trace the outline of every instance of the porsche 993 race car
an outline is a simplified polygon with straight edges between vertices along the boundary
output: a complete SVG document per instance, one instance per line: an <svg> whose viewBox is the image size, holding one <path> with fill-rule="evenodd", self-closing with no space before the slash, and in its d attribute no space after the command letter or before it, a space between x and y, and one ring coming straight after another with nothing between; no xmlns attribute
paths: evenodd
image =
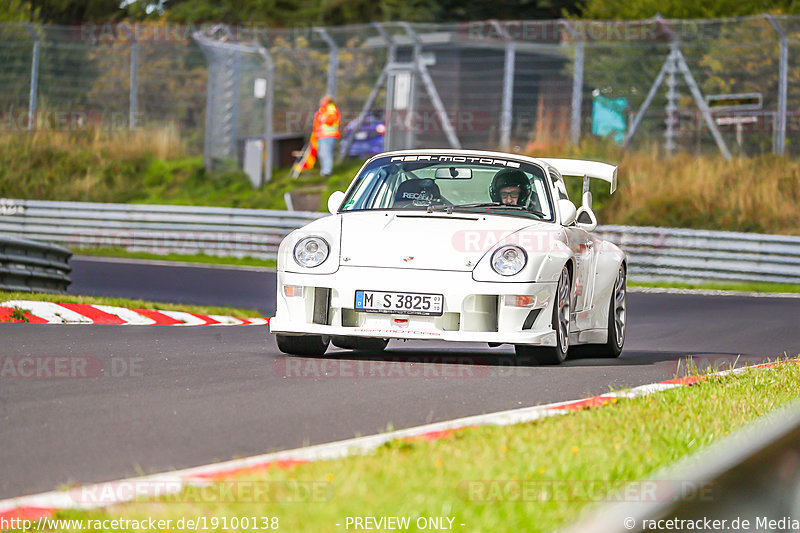
<svg viewBox="0 0 800 533"><path fill-rule="evenodd" d="M277 309L269 324L280 350L287 354L314 356L324 354L330 342L343 349L383 350L391 339L514 344L517 357L535 358L540 364L558 364L575 353L614 358L622 352L626 327L626 255L616 246L593 235L597 223L588 186L590 178L608 181L612 194L616 187L617 167L600 162L538 158L492 152L461 150L412 150L379 154L366 162L346 191L333 193L328 202L330 214L288 234L278 250ZM569 198L563 176L583 178L582 204L578 209Z"/></svg>

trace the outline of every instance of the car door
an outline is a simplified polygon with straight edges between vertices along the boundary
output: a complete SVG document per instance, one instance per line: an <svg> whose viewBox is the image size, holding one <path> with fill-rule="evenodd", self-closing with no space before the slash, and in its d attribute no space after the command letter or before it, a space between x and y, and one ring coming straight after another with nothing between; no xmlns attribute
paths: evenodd
<svg viewBox="0 0 800 533"><path fill-rule="evenodd" d="M568 245L572 251L575 262L573 313L576 329L580 330L588 327L594 284L594 273L596 261L595 241L590 233L579 227L574 223L564 228ZM563 179L556 171L550 169L552 179L555 185L557 199L569 199Z"/></svg>

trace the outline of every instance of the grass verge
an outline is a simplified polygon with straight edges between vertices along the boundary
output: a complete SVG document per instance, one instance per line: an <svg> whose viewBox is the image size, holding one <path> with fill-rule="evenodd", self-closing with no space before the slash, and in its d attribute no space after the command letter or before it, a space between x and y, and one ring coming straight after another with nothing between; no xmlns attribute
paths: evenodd
<svg viewBox="0 0 800 533"><path fill-rule="evenodd" d="M0 134L0 197L47 200L220 206L285 210L284 193L292 191L297 210L324 210L329 193L346 188L364 160L348 160L335 167L333 176L323 179L315 169L296 178L289 177L289 169L276 169L270 182L254 191L244 173L231 164L211 174L204 171L202 157L193 154L175 127L166 126L109 134L93 129L72 133L45 131ZM596 213L602 224L642 225L800 235L800 220L796 215L800 194L800 161L787 157L737 157L727 161L717 154L680 153L666 158L656 143L628 152L609 141L586 136L578 147L567 144L563 138L539 136L522 151L535 157L563 157L599 160L619 165L619 192L610 197L606 185L594 179L591 185ZM571 198L580 201L581 180L567 179Z"/></svg>
<svg viewBox="0 0 800 533"><path fill-rule="evenodd" d="M739 292L770 293L800 293L800 284L763 283L753 282L716 282L700 283L668 282L635 282L629 281L628 285L632 287L655 288L665 288L707 290Z"/></svg>
<svg viewBox="0 0 800 533"><path fill-rule="evenodd" d="M143 252L130 252L122 248L72 248L73 255L119 258L152 260L221 265L246 266L265 268L276 268L277 264L275 260L265 260L249 257L237 257L215 256L200 254L159 254Z"/></svg>
<svg viewBox="0 0 800 533"><path fill-rule="evenodd" d="M252 472L206 489L188 488L177 495L150 502L140 501L95 511L59 511L59 518L102 520L120 518L132 520L170 519L173 525L181 518L207 517L229 531L254 530L253 522L243 527L245 517L255 521L277 517L281 531L344 531L346 516L409 517L413 525L418 517L453 517L453 528L462 531L550 531L575 519L588 505L619 499L619 488L632 481L643 479L759 417L800 396L800 364L786 364L773 369L758 369L739 375L712 377L694 386L677 388L646 397L613 402L609 405L514 426L467 428L438 441L412 440L390 442L378 449L374 455L303 464L292 468ZM232 527L232 518L239 518L238 527Z"/></svg>
<svg viewBox="0 0 800 533"><path fill-rule="evenodd" d="M11 300L29 300L45 302L83 304L97 304L139 309L155 309L171 311L179 311L203 314L227 315L242 318L254 318L264 315L255 310L218 306L208 306L154 302L133 299L63 294L52 294L4 291L0 291L0 303Z"/></svg>
<svg viewBox="0 0 800 533"><path fill-rule="evenodd" d="M33 134L0 133L0 197L22 199L153 204L196 205L286 210L284 192L295 192L298 196L296 209L322 210L331 192L347 187L364 160L348 160L335 167L332 177L321 177L316 169L304 173L298 178L291 178L289 169L276 169L271 181L255 191L244 172L230 165L212 173L204 171L202 157L191 154L175 128L168 126L159 128L146 128L132 132L120 132L110 135L99 130L72 132L38 131Z"/></svg>

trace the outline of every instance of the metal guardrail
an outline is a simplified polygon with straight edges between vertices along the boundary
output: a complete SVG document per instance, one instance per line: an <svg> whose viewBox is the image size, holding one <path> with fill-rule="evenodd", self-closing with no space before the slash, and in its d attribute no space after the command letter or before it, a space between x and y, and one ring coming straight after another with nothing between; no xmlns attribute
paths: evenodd
<svg viewBox="0 0 800 533"><path fill-rule="evenodd" d="M132 251L240 256L274 259L281 239L290 231L326 214L314 212L296 212L210 207L39 201L0 199L0 232L15 236L63 244L71 248L94 247L120 247ZM597 227L597 235L620 245L629 255L630 279L725 280L800 283L800 237L699 230L606 225Z"/></svg>
<svg viewBox="0 0 800 533"><path fill-rule="evenodd" d="M747 233L650 227L614 226L598 226L597 232L599 236L617 244L629 254L629 269L632 279L727 280L790 283L800 283L800 237Z"/></svg>
<svg viewBox="0 0 800 533"><path fill-rule="evenodd" d="M651 480L637 482L621 490L622 497L614 503L599 507L565 530L569 533L635 533L649 531L800 531L800 402L796 402L763 418L664 471L653 475Z"/></svg>
<svg viewBox="0 0 800 533"><path fill-rule="evenodd" d="M0 289L29 292L65 292L71 281L68 274L71 270L68 261L72 254L70 250L55 245L0 235Z"/></svg>
<svg viewBox="0 0 800 533"><path fill-rule="evenodd" d="M39 201L30 200L0 200L6 207L6 216L0 216L0 232L21 237L63 244L71 248L116 247L136 252L198 254L274 259L281 239L291 231L317 218L322 217L324 213L293 212L213 207Z"/></svg>

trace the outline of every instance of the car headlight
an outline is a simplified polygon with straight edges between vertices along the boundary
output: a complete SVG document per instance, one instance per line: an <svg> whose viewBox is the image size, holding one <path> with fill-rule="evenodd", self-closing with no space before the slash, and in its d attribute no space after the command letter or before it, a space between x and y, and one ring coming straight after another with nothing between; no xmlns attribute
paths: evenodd
<svg viewBox="0 0 800 533"><path fill-rule="evenodd" d="M330 248L327 242L323 239L319 237L307 237L300 240L294 247L294 260L301 266L311 268L318 266L324 262L328 257Z"/></svg>
<svg viewBox="0 0 800 533"><path fill-rule="evenodd" d="M492 256L491 264L494 271L501 275L506 276L514 275L521 271L527 262L527 256L523 249L517 246L508 245L501 247L494 252Z"/></svg>

